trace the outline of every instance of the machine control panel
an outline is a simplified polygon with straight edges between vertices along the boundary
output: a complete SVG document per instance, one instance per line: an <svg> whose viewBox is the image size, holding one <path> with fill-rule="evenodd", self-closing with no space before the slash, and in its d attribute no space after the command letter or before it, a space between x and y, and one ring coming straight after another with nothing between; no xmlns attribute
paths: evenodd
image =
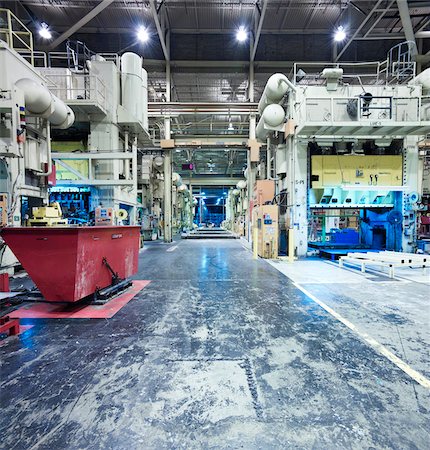
<svg viewBox="0 0 430 450"><path fill-rule="evenodd" d="M114 217L113 208L96 207L95 212L95 226L113 225L114 221Z"/></svg>

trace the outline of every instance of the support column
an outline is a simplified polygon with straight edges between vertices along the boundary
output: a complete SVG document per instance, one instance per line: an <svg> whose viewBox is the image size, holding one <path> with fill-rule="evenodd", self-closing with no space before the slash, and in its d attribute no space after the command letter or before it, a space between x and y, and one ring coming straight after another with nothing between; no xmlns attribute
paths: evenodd
<svg viewBox="0 0 430 450"><path fill-rule="evenodd" d="M252 218L251 205L253 192L254 180L250 155L250 149L248 149L247 156L247 194L248 202L246 214L247 216L245 223L247 233L246 236L249 242L252 242L253 237L252 234ZM252 56L253 42L252 37L250 40L250 54L249 77L249 86L248 90L250 102L254 102L255 98L254 81L255 80L254 63L251 57ZM249 117L249 140L255 140L256 118L256 114L251 114Z"/></svg>
<svg viewBox="0 0 430 450"><path fill-rule="evenodd" d="M164 150L164 242L172 242L172 149L168 148ZM170 62L166 61L166 101L170 103L171 97L171 71ZM164 118L165 140L171 140L171 120L170 115Z"/></svg>
<svg viewBox="0 0 430 450"><path fill-rule="evenodd" d="M137 224L138 214L138 205L137 201L138 187L138 180L137 171L138 167L137 158L137 143L138 141L137 136L133 136L132 147L132 152L133 158L131 162L131 168L133 184L133 190L135 194L136 198L136 206L132 209L134 209L134 215L131 220L131 224Z"/></svg>

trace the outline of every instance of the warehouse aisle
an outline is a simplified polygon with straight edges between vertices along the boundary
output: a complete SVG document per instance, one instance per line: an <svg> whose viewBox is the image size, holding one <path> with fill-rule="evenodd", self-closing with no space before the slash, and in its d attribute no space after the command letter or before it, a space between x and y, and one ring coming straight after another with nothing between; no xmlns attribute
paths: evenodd
<svg viewBox="0 0 430 450"><path fill-rule="evenodd" d="M10 449L85 449L244 448L249 449L322 448L327 449L400 448L426 448L430 439L428 419L428 390L413 381L403 372L360 340L347 328L306 297L288 278L263 260L254 261L238 240L180 241L169 244L149 244L141 254L138 279L152 280L150 284L111 320L70 320L40 321L23 335L3 342L0 351L2 361L1 432L4 447Z"/></svg>

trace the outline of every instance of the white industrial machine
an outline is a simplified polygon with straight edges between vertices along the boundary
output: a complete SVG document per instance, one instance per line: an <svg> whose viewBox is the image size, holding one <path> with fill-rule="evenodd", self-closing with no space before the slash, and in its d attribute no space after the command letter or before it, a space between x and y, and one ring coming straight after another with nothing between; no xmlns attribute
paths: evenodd
<svg viewBox="0 0 430 450"><path fill-rule="evenodd" d="M430 131L430 68L415 77L415 66L406 42L390 53L386 61L379 63L342 64L338 63L321 67L315 64L295 64L290 81L284 74L276 74L269 78L259 104L260 119L256 127L256 139L267 146L266 177L276 177L277 198L285 198L279 221L287 224L290 248L296 256L306 255L309 242L314 240L316 246L335 245L367 245L371 247L407 251L414 250L416 234L416 212L410 198L411 193L422 193L418 145ZM252 170L258 172L261 163ZM393 60L393 54L401 55Z"/></svg>
<svg viewBox="0 0 430 450"><path fill-rule="evenodd" d="M67 68L55 67L57 61L51 57L51 67L39 69L49 81L51 89L74 110L79 131L69 138L58 134L53 139L53 155L57 168L57 189L65 188L69 191L72 186L78 189L83 186L90 186L91 192L89 210L93 211L100 203L116 210L126 207L128 214L128 221L131 225L137 222L138 209L142 206L137 200L141 182L138 178L138 150L151 142L148 135L148 113L147 74L142 65L142 58L136 54L128 52L120 56L116 55L91 55L79 65Z"/></svg>
<svg viewBox="0 0 430 450"><path fill-rule="evenodd" d="M67 129L74 123L75 117L73 111L47 87L49 83L32 65L4 42L0 40L0 195L2 199L2 225L23 225L26 214L31 214L31 207L40 206L47 202L49 181L53 174L53 165L51 153L51 129ZM3 267L10 267L17 261L8 248L3 254L1 263Z"/></svg>

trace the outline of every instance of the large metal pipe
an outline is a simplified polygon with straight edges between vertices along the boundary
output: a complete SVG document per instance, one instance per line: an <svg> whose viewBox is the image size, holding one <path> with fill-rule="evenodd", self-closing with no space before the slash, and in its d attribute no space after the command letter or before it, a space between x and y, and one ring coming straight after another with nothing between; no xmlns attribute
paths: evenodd
<svg viewBox="0 0 430 450"><path fill-rule="evenodd" d="M285 112L282 106L276 104L272 104L266 107L256 127L256 135L257 139L261 142L265 142L268 135L271 131L270 129L266 129L265 126L266 125L270 127L277 127L281 125L285 120Z"/></svg>
<svg viewBox="0 0 430 450"><path fill-rule="evenodd" d="M46 87L34 80L29 78L23 78L14 83L18 88L23 91L25 104L27 111L32 115L44 117L51 123L52 127L63 129L69 128L74 122L75 118L73 111L61 100L50 92Z"/></svg>
<svg viewBox="0 0 430 450"><path fill-rule="evenodd" d="M258 110L261 115L266 107L272 104L279 103L282 99L289 89L296 91L296 87L294 85L285 75L280 73L276 73L271 76L268 80L258 105Z"/></svg>

